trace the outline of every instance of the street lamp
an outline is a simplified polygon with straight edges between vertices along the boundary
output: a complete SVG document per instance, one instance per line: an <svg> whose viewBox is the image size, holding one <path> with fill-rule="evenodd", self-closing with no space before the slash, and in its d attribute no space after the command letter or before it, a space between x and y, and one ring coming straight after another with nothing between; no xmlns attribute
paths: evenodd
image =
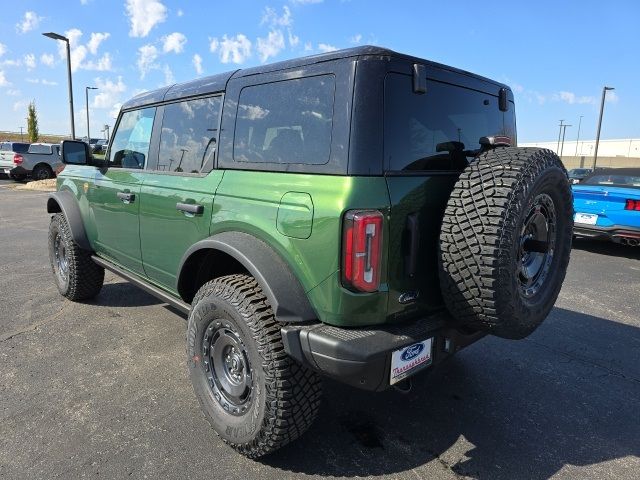
<svg viewBox="0 0 640 480"><path fill-rule="evenodd" d="M579 118L579 123L577 136L576 143L576 147L574 156L576 156L577 158L579 138L580 135L581 123L583 116L584 115L580 115Z"/></svg>
<svg viewBox="0 0 640 480"><path fill-rule="evenodd" d="M606 94L607 91L616 89L614 87L610 87L604 86L603 89L601 101L600 111L597 132L595 145L593 165L594 172L596 167L599 143L601 128L604 107Z"/></svg>
<svg viewBox="0 0 640 480"><path fill-rule="evenodd" d="M68 38L56 33L52 32L44 33L42 34L49 38L56 40L64 41L66 44L67 64L68 76L69 101L70 105L71 136L72 140L75 140L75 125L74 121L73 100L73 92L72 81L71 66L70 43Z"/></svg>
<svg viewBox="0 0 640 480"><path fill-rule="evenodd" d="M562 126L562 139L560 148L559 157L562 158L563 152L564 143L565 139L566 129L567 127L571 127L572 125L565 124L563 125Z"/></svg>
<svg viewBox="0 0 640 480"><path fill-rule="evenodd" d="M91 90L96 90L99 88L95 87L91 87L87 86L85 87L86 105L87 129L87 139L89 146L91 143L90 131L89 118L89 110L88 91Z"/></svg>

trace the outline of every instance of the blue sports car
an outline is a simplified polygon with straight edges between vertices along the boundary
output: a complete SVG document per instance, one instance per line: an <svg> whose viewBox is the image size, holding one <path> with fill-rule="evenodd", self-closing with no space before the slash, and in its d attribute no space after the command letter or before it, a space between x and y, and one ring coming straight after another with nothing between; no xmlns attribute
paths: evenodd
<svg viewBox="0 0 640 480"><path fill-rule="evenodd" d="M580 183L572 186L574 197L574 232L575 236L607 239L616 242L634 246L640 245L640 168L616 168L618 169L597 170L588 176Z"/></svg>

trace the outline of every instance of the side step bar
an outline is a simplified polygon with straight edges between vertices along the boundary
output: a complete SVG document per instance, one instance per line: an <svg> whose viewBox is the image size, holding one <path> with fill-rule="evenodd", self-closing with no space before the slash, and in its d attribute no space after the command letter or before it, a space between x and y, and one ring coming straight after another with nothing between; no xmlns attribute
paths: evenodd
<svg viewBox="0 0 640 480"><path fill-rule="evenodd" d="M189 314L190 310L190 305L174 297L168 293L111 263L95 255L92 255L93 262L102 267L110 271L126 280L166 303L186 314Z"/></svg>

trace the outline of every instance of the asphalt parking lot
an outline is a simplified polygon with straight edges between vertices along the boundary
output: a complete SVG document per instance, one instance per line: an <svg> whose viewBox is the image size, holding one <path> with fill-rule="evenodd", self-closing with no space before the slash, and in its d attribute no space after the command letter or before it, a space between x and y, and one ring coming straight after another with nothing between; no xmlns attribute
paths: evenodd
<svg viewBox="0 0 640 480"><path fill-rule="evenodd" d="M542 327L526 340L516 342L493 338L483 339L431 374L419 376L410 394L391 391L371 395L327 380L325 401L318 421L300 441L258 462L245 459L222 444L202 417L188 379L184 359L185 319L151 296L109 274L100 296L84 305L64 301L53 285L46 248L48 217L44 208L46 193L13 190L7 180L0 180L0 477L5 478L215 478L386 477L390 478L565 479L638 479L640 461L640 249L582 241L575 244L567 280L555 309Z"/></svg>

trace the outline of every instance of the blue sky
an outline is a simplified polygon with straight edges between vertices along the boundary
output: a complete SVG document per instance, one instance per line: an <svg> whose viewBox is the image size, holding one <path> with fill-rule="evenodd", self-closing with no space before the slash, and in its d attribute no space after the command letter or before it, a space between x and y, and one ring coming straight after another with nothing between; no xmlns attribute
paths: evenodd
<svg viewBox="0 0 640 480"><path fill-rule="evenodd" d="M100 88L90 93L92 137L97 135L104 123L113 125L119 103L142 91L224 71L362 44L374 44L465 69L509 84L514 89L520 142L557 139L559 119L574 125L567 130L567 140L575 140L579 116L583 114L581 138L594 138L602 86L610 85L617 89L609 94L601 138L640 138L640 1L446 1L287 0L251 1L193 0L25 0L18 2L3 0L0 33L0 130L18 131L24 125L28 101L35 100L42 133L69 133L69 121L65 56L57 42L42 36L42 32L52 31L67 35L71 40L77 135L86 135L85 85Z"/></svg>

